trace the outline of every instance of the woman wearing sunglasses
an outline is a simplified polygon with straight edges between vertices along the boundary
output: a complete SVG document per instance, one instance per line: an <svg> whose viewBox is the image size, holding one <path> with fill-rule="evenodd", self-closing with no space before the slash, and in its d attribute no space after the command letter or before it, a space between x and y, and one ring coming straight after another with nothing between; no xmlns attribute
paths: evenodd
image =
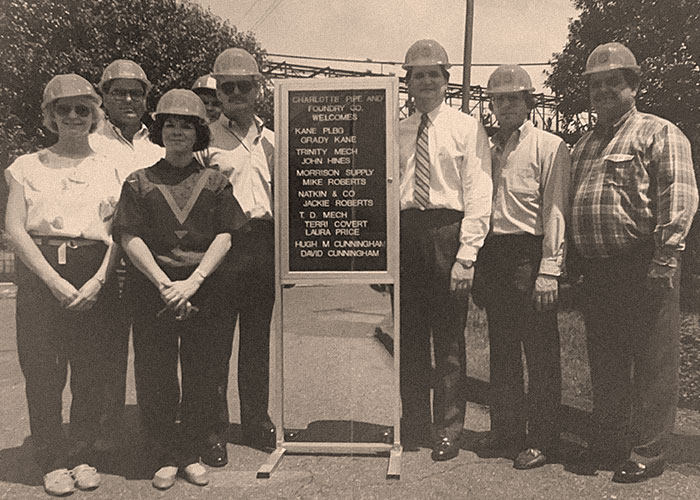
<svg viewBox="0 0 700 500"><path fill-rule="evenodd" d="M101 478L90 464L100 416L100 339L109 334L112 310L110 306L116 298L115 280L109 280L115 257L109 228L119 193L119 184L114 167L90 149L87 137L100 120L100 98L87 80L75 74L55 76L45 87L42 105L44 125L59 138L51 147L20 157L4 171L10 189L6 214L6 233L15 250L17 283L16 328L19 360L25 380L31 432L37 461L44 475L44 488L49 494L64 495L78 489L95 489ZM69 364L72 399L70 418L70 440L65 439L62 429L62 392L66 382Z"/></svg>
<svg viewBox="0 0 700 500"><path fill-rule="evenodd" d="M150 133L152 142L165 147L165 158L152 166L132 173L124 184L114 224L114 239L121 244L134 266L127 274L127 289L135 305L133 331L136 382L139 406L159 465L151 483L158 489L167 489L174 484L178 471L191 483L202 486L208 483L208 472L199 462L205 435L214 418L217 389L212 360L223 322L219 273L215 272L231 246L231 234L245 223L245 217L233 195L231 185L224 175L197 162L192 152L207 148L209 137L204 104L193 91L175 88L164 94L158 103ZM181 426L176 431L178 401L180 405ZM178 379L178 358L181 370L181 388Z"/></svg>

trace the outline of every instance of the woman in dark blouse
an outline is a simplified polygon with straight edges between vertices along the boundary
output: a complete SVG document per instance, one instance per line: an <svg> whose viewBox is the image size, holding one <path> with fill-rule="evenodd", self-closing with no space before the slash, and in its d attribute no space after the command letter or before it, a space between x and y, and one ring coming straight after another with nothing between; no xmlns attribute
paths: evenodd
<svg viewBox="0 0 700 500"><path fill-rule="evenodd" d="M124 184L113 228L114 239L122 245L133 265L127 281L127 293L131 293L135 309L133 331L136 382L138 401L146 428L160 462L152 481L155 488L166 489L173 485L178 471L190 482L201 486L208 483L207 471L199 462L199 452L215 411L216 389L211 371L213 365L211 347L221 328L220 280L216 270L231 246L231 234L245 223L245 217L233 195L229 180L217 171L203 168L194 158L193 152L206 148L209 141L209 131L205 124L206 112L201 100L191 90L175 89L163 95L158 104L150 133L151 141L165 147L165 158L154 165L131 174ZM179 402L181 413L181 427L176 431L176 416ZM178 356L182 375L182 391L178 382Z"/></svg>

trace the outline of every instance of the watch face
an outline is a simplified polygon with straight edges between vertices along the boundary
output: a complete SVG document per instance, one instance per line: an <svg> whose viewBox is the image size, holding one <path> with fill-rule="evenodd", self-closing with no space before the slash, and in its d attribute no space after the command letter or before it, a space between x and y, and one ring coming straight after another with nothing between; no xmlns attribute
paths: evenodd
<svg viewBox="0 0 700 500"><path fill-rule="evenodd" d="M474 261L470 260L468 260L462 262L464 267L466 268L470 268L474 266Z"/></svg>

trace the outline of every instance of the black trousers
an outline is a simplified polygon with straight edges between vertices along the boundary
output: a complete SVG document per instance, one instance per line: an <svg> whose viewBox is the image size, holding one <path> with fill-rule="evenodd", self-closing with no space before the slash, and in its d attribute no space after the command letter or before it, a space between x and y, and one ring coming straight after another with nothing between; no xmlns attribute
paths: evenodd
<svg viewBox="0 0 700 500"><path fill-rule="evenodd" d="M104 403L101 418L102 435L109 436L119 432L122 428L125 405L127 370L128 365L129 341L133 316L133 309L128 302L128 297L123 288L126 270L121 263L115 273L120 289L117 300L112 304L114 312L112 316L114 322L111 336L105 340L102 346L104 357L102 368L104 376Z"/></svg>
<svg viewBox="0 0 700 500"><path fill-rule="evenodd" d="M400 328L400 366L403 432L407 436L424 433L433 422L435 433L440 437L457 438L462 431L466 407L466 374L465 329L469 299L452 295L449 290L451 269L454 263L459 246L460 227L463 213L450 210L410 210L401 211L400 220L401 279L400 296L401 311ZM436 369L433 382L430 342L432 336ZM433 410L431 415L430 394L431 386L434 386Z"/></svg>
<svg viewBox="0 0 700 500"><path fill-rule="evenodd" d="M197 462L209 428L213 425L216 409L216 389L215 370L216 350L222 331L222 319L217 297L220 285L216 272L208 278L190 301L200 309L186 320L177 321L173 310L160 313L164 304L157 289L144 277L136 275L129 278L128 289L135 300L133 331L135 379L143 424L155 449L159 465L185 466ZM172 280L185 279L192 272L188 270L167 272ZM180 410L180 427L176 427L178 405ZM181 382L178 378L178 360L181 372Z"/></svg>
<svg viewBox="0 0 700 500"><path fill-rule="evenodd" d="M648 465L664 458L674 425L679 388L680 316L680 288L681 272L680 263L673 281L674 289L650 291L646 285L646 276L653 253L653 243L635 249L628 254L606 259L590 259L584 261L584 310L593 392L593 417L598 426L594 446L604 455L616 459L632 458Z"/></svg>
<svg viewBox="0 0 700 500"><path fill-rule="evenodd" d="M116 319L114 308L118 294L115 276L110 276L92 308L86 311L69 311L63 308L44 283L17 258L16 263L17 282L16 317L17 345L20 365L26 382L26 391L31 432L34 444L36 459L43 473L91 461L90 448L97 437L101 410L104 404L102 388L105 384L105 373L101 370L106 357L102 347L111 338ZM103 243L67 249L66 264L58 265L57 246L39 246L46 259L62 277L78 288L91 278L100 266L107 248ZM70 442L65 439L62 428L62 394L67 378L67 366L70 365L70 385L72 397L70 416Z"/></svg>
<svg viewBox="0 0 700 500"><path fill-rule="evenodd" d="M559 413L561 392L560 344L556 310L537 312L532 301L532 294L541 259L542 237L527 235L490 235L479 253L475 281L472 292L475 303L486 307L490 348L490 408L491 430L521 448L532 447L545 449L556 442L560 428ZM523 348L526 356L528 379L528 399L525 398L522 356Z"/></svg>
<svg viewBox="0 0 700 500"><path fill-rule="evenodd" d="M218 399L216 434L222 440L230 421L227 396L229 373L229 362L232 352L234 330L238 320L240 333L237 374L241 424L245 427L269 420L268 410L269 402L269 357L270 327L275 298L274 222L254 219L248 222L249 230L234 236L231 249L221 269L225 277L224 307L227 311L225 317L226 324L218 349L217 375Z"/></svg>

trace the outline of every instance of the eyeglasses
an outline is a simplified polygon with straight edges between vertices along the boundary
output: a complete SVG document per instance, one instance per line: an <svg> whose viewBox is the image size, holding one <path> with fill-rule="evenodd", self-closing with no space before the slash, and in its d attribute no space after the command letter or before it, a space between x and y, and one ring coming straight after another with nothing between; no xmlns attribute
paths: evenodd
<svg viewBox="0 0 700 500"><path fill-rule="evenodd" d="M254 86L253 82L249 80L241 80L237 81L231 81L225 82L220 85L220 89L224 94L229 95L233 94L236 88L236 86L241 94L246 94L252 90Z"/></svg>
<svg viewBox="0 0 700 500"><path fill-rule="evenodd" d="M73 105L63 104L59 104L55 106L55 111L57 115L63 118L67 117L71 113L74 109L77 116L84 118L90 115L91 111L90 107L85 105L79 104Z"/></svg>
<svg viewBox="0 0 700 500"><path fill-rule="evenodd" d="M109 91L108 95L112 98L118 100L126 100L129 95L133 100L141 100L145 98L145 93L141 90L133 90L117 89Z"/></svg>

